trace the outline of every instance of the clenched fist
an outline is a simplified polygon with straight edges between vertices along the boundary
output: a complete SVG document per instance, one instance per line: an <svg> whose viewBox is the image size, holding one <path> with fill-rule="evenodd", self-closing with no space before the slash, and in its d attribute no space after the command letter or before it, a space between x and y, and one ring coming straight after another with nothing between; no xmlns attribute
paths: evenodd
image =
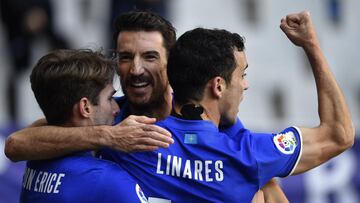
<svg viewBox="0 0 360 203"><path fill-rule="evenodd" d="M299 13L287 15L286 17L281 19L281 22L280 27L282 30L290 40L292 42L296 45L299 46L304 47L308 45L318 44L318 40L314 29L310 15L309 11L304 11Z"/></svg>

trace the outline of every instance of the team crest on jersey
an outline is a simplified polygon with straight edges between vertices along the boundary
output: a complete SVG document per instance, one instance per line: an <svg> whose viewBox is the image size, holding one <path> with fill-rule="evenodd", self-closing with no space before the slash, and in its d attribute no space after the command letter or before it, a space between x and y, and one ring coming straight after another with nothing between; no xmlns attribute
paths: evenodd
<svg viewBox="0 0 360 203"><path fill-rule="evenodd" d="M136 193L141 203L148 203L148 201L145 195L142 190L138 184L137 183L135 187Z"/></svg>
<svg viewBox="0 0 360 203"><path fill-rule="evenodd" d="M293 154L298 144L297 143L296 137L294 133L290 131L289 132L276 134L273 138L273 141L275 145L279 151L285 154Z"/></svg>

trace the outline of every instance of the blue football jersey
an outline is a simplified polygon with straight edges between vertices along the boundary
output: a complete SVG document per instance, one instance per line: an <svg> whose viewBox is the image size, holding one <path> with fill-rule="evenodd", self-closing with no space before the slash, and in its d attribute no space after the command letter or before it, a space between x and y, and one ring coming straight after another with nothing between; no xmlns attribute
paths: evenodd
<svg viewBox="0 0 360 203"><path fill-rule="evenodd" d="M116 101L120 108L120 110L119 114L116 115L114 119L114 124L118 124L119 123L123 120L127 118L129 115L129 105L126 97L124 96L120 97L114 97L115 101Z"/></svg>
<svg viewBox="0 0 360 203"><path fill-rule="evenodd" d="M219 130L212 122L201 120L185 120L170 116L157 124L171 132L175 142L167 149L161 149L151 152L125 153L109 150L102 151L102 157L116 162L132 175L148 196L166 199L176 202L250 202L256 192L273 177L282 177L291 174L300 158L301 152L301 138L300 131L295 127L291 127L278 134L254 133L244 128L239 119L233 128L223 129L224 132L230 132L231 136L227 135Z"/></svg>
<svg viewBox="0 0 360 203"><path fill-rule="evenodd" d="M20 202L96 202L146 202L146 198L139 186L129 174L116 164L106 160L101 160L93 157L90 152L85 152L57 159L38 161L31 161L27 162L27 166L24 174Z"/></svg>
<svg viewBox="0 0 360 203"><path fill-rule="evenodd" d="M243 124L240 120L241 119L237 118L236 122L231 126L223 128L220 128L219 130L227 135L231 138L235 140L237 135L241 135L241 132L240 131L246 130Z"/></svg>

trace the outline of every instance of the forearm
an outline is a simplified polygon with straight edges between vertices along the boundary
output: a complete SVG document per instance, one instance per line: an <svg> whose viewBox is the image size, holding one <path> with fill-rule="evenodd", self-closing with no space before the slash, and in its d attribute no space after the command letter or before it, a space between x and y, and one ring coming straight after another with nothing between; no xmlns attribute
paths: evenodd
<svg viewBox="0 0 360 203"><path fill-rule="evenodd" d="M13 161L30 160L35 160L48 159L67 155L74 152L88 150L96 150L103 147L107 147L125 152L144 151L150 151L158 149L159 147L166 148L175 141L171 138L171 133L160 127L152 124L157 120L141 116L130 116L120 123L114 126L99 126L77 127L61 127L51 126L29 127L14 133L7 138L5 146L5 153L7 157Z"/></svg>
<svg viewBox="0 0 360 203"><path fill-rule="evenodd" d="M309 59L314 75L317 89L318 99L318 112L320 120L320 125L315 128L300 128L303 136L303 151L301 159L294 173L295 174L302 173L321 164L351 147L354 141L354 137L355 135L350 113L343 94L330 70L321 50L318 43L310 43L310 45L303 47Z"/></svg>
<svg viewBox="0 0 360 203"><path fill-rule="evenodd" d="M12 134L7 138L5 146L5 153L7 157L13 161L50 159L66 155L79 151L100 149L103 145L104 141L104 135L107 133L103 126L75 127L77 128L69 127L41 126L43 127L30 127L16 132Z"/></svg>
<svg viewBox="0 0 360 203"><path fill-rule="evenodd" d="M264 197L266 203L287 203L289 202L286 196L279 185L278 184L275 179L271 179L261 190L263 191Z"/></svg>

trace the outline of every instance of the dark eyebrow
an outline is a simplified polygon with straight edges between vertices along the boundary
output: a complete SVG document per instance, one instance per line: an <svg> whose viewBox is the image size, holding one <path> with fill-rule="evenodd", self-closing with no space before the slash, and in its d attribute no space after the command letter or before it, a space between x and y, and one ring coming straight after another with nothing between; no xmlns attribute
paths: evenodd
<svg viewBox="0 0 360 203"><path fill-rule="evenodd" d="M125 54L132 54L130 52L126 51L118 51L117 53L122 55Z"/></svg>
<svg viewBox="0 0 360 203"><path fill-rule="evenodd" d="M116 53L116 57L120 57L117 59L119 60L123 58L126 58L133 57L133 54L131 52L127 51L117 51Z"/></svg>
<svg viewBox="0 0 360 203"><path fill-rule="evenodd" d="M155 51L147 51L142 54L150 54L159 55L159 52Z"/></svg>

